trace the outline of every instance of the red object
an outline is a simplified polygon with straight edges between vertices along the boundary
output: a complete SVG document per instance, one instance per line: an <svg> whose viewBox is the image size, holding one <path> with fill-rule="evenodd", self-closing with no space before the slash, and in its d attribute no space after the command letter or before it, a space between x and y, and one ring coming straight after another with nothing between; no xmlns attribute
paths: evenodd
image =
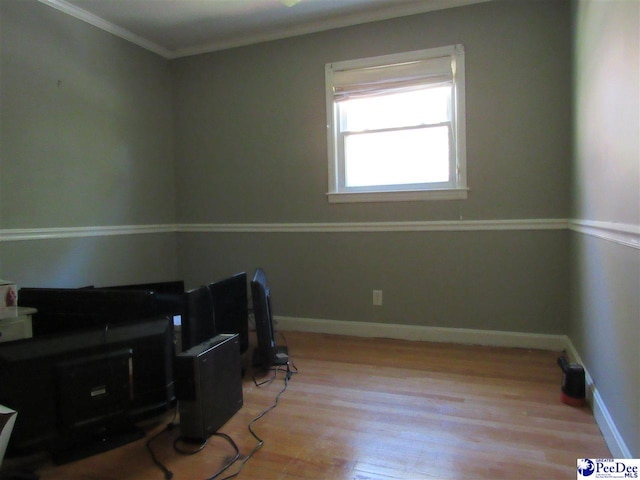
<svg viewBox="0 0 640 480"><path fill-rule="evenodd" d="M585 398L577 398L569 396L562 392L561 395L561 401L566 404L575 407L583 407L585 403Z"/></svg>

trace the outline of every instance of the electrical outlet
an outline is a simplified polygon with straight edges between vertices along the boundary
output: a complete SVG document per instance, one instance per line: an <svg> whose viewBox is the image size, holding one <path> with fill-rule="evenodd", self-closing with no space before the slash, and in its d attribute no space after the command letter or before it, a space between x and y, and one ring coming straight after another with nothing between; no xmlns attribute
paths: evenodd
<svg viewBox="0 0 640 480"><path fill-rule="evenodd" d="M373 305L376 306L382 306L383 302L383 294L382 290L373 290Z"/></svg>

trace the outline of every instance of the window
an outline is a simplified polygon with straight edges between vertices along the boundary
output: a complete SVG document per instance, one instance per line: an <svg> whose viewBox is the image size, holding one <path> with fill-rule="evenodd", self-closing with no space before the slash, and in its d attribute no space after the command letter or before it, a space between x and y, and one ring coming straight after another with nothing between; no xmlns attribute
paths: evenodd
<svg viewBox="0 0 640 480"><path fill-rule="evenodd" d="M464 95L464 51L462 45L458 45L328 64L325 69L326 76L329 162L329 202L387 201L431 199L455 199L466 198Z"/></svg>

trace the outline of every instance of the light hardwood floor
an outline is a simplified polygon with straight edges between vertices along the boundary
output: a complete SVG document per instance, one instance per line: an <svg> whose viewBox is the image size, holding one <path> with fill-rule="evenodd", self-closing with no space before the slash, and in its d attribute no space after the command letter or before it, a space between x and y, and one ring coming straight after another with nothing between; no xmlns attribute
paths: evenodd
<svg viewBox="0 0 640 480"><path fill-rule="evenodd" d="M560 402L561 371L556 363L559 352L454 345L290 332L285 334L292 359L299 371L291 379L277 406L252 427L265 444L245 465L238 478L247 480L288 479L375 480L390 479L575 479L577 458L611 456L589 408L573 408ZM38 471L42 480L90 480L163 479L141 440L110 452L62 466L42 465ZM174 473L174 480L201 480L210 477L234 452L222 438L212 437L202 452L188 457L174 452L172 443L179 434L178 428L160 435L151 445L158 459ZM258 388L248 374L244 378L244 406L221 430L236 442L244 456L257 444L247 428L249 422L271 404L285 383L282 372L272 383ZM168 415L150 429L147 439L155 432L160 432L173 416ZM237 471L238 463L225 473Z"/></svg>

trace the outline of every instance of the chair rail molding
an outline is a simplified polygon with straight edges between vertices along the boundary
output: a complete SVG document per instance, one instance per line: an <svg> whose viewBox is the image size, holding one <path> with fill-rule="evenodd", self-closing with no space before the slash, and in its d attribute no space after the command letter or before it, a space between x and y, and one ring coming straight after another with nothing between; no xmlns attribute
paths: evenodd
<svg viewBox="0 0 640 480"><path fill-rule="evenodd" d="M156 224L158 225L135 225L101 226L63 227L43 228L0 229L0 242L17 241L42 240L68 238L94 237L103 236L126 235L175 232L176 225Z"/></svg>
<svg viewBox="0 0 640 480"><path fill-rule="evenodd" d="M586 235L598 238L636 249L640 249L640 225L598 221L582 219L570 219L568 222L568 228L573 231Z"/></svg>
<svg viewBox="0 0 640 480"><path fill-rule="evenodd" d="M490 219L484 220L405 221L355 222L310 222L234 223L192 223L170 224L124 225L60 227L26 228L0 229L0 241L41 240L63 238L160 233L280 233L405 232L487 231L568 230L609 241L640 250L640 225L596 221L580 219Z"/></svg>

